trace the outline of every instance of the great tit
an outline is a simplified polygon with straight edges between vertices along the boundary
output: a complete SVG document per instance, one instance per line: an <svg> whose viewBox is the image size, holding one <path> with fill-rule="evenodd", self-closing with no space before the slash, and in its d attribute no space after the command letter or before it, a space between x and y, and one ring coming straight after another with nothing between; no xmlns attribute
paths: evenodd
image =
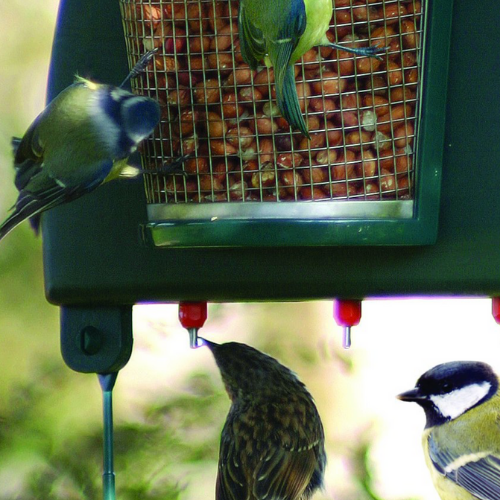
<svg viewBox="0 0 500 500"><path fill-rule="evenodd" d="M423 445L426 463L431 473L434 485L442 500L500 500L500 411L499 380L489 365L481 362L467 361L458 361L441 364L424 373L418 380L415 388L401 394L397 397L403 401L415 402L423 408L426 416L426 424L423 436Z"/></svg>
<svg viewBox="0 0 500 500"><path fill-rule="evenodd" d="M158 103L151 98L135 95L119 87L97 83L77 76L75 82L60 93L33 122L22 139L13 139L14 155L14 166L16 171L15 184L19 192L13 213L0 226L0 239L28 217L36 233L39 229L40 214L44 211L77 198L92 191L102 184L115 178L128 166L128 157L136 150L139 143L151 134L160 119L160 109ZM122 85L142 71L151 59L155 51L150 51L141 58Z"/></svg>
<svg viewBox="0 0 500 500"><path fill-rule="evenodd" d="M326 35L333 12L332 0L240 0L238 18L239 36L241 53L244 60L252 69L256 69L259 62L266 56L266 65L274 67L277 104L283 116L293 128L297 129L309 138L308 130L300 109L296 88L293 66L303 54L316 45L328 46L348 51L363 56L376 56L387 49L378 47L356 48L346 47L330 42Z"/></svg>

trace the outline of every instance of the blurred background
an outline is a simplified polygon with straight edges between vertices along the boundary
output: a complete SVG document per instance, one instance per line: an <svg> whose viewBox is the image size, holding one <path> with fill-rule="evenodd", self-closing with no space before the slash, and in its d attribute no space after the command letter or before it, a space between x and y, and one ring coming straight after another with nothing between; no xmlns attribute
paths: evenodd
<svg viewBox="0 0 500 500"><path fill-rule="evenodd" d="M436 364L455 359L477 359L491 363L497 371L500 328L492 321L490 299L411 299L365 300L361 325L353 329L353 347L348 352L341 348L341 332L332 319L332 302L241 304L212 304L202 335L218 342L233 340L245 342L276 357L299 375L315 398L325 427L329 459L325 489L315 499L362 500L437 500L421 454L420 436L424 423L424 413L416 406L400 404L394 395L412 387L419 375ZM41 244L23 223L0 246L0 499L95 499L101 497L101 395L96 376L74 373L64 365L59 352L58 309L44 301ZM193 500L213 498L217 466L218 440L229 405L213 360L207 349L189 350L187 334L177 322L177 305L143 305L134 307L135 345L131 360L119 376L115 392L116 460L118 498L125 500ZM43 107L57 1L31 2L0 2L0 214L5 214L16 198L9 137L22 134Z"/></svg>

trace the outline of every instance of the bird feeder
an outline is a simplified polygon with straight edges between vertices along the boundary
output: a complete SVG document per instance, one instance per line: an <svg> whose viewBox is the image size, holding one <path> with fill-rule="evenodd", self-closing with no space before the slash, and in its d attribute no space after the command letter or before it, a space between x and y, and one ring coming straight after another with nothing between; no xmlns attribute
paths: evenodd
<svg viewBox="0 0 500 500"><path fill-rule="evenodd" d="M388 48L381 58L360 57L328 47L312 48L295 67L297 92L312 138L292 131L275 104L274 71L264 65L253 72L243 60L239 47L237 14L239 1L187 0L178 1L120 0L129 64L133 66L144 52L158 48L154 66L132 85L135 92L158 99L163 111L160 126L144 145L145 168L159 168L166 159L191 154L185 165L186 177L145 175L148 222L143 225L145 238L157 247L288 246L406 244L429 244L436 240L443 148L451 2L442 2L437 8L419 0L399 0L367 2L336 1L327 37L346 46L375 46Z"/></svg>
<svg viewBox="0 0 500 500"><path fill-rule="evenodd" d="M414 0L336 3L330 31L337 42L388 46L381 62L317 48L297 65L297 80L305 87L304 114L310 123L311 141L290 130L275 113L271 74L264 66L242 82L236 77L246 69L239 60L235 0L135 1L107 2L67 0L61 4L53 50L48 91L49 100L72 82L75 73L117 85L144 50L158 46L155 63L134 85L134 91L156 97L162 106L162 123L142 148L144 167L153 169L176 155L192 153L184 167L187 177L149 174L138 180L109 183L90 195L45 213L42 222L47 300L63 307L63 328L80 332L82 316L100 311L114 325L128 324L131 305L143 302L167 302L297 300L413 295L499 295L500 283L499 234L494 216L500 209L496 188L500 180L496 107L495 66L496 26L485 14L445 1L436 3ZM110 360L110 367L120 365L126 353ZM381 148L382 134L388 136L387 149ZM275 124L268 130L260 128L261 121ZM116 346L131 334L116 337Z"/></svg>

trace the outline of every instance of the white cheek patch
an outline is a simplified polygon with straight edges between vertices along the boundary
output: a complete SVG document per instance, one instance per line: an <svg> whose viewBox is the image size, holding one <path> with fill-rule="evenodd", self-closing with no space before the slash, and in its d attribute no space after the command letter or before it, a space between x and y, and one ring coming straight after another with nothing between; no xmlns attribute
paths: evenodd
<svg viewBox="0 0 500 500"><path fill-rule="evenodd" d="M438 409L443 416L452 419L457 417L469 409L485 397L488 393L492 385L486 381L479 384L473 384L446 394L440 395L434 395L430 397L430 399Z"/></svg>

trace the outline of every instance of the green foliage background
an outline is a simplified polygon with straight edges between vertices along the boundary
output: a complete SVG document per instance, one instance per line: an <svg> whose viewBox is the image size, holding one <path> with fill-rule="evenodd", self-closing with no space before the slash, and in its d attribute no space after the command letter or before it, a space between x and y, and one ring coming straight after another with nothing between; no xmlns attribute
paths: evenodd
<svg viewBox="0 0 500 500"><path fill-rule="evenodd" d="M16 194L12 183L13 175L10 139L12 135L22 135L43 105L52 34L55 22L56 1L24 2L15 0L0 3L0 116L0 213L5 214L14 201ZM51 351L57 344L56 328L57 324L57 310L46 303L42 293L42 277L40 241L35 239L25 224L0 245L0 330L2 338L2 359L1 368L2 380L19 379L30 379L34 358L39 359ZM0 404L5 405L7 385L0 385ZM32 354L26 354L25 348L28 341L33 347Z"/></svg>
<svg viewBox="0 0 500 500"><path fill-rule="evenodd" d="M0 410L2 445L7 436L11 439L18 429L7 424L9 411L21 411L12 407L22 396L13 387L30 383L43 365L49 361L57 350L57 309L48 305L44 298L41 260L40 241L35 239L24 224L0 244L0 335L1 339L0 358ZM54 0L43 2L24 2L15 0L0 3L0 116L0 213L5 214L14 201L16 194L12 181L13 175L10 136L22 134L43 105L52 34L55 22L56 4ZM0 446L0 454L5 455L5 446Z"/></svg>

